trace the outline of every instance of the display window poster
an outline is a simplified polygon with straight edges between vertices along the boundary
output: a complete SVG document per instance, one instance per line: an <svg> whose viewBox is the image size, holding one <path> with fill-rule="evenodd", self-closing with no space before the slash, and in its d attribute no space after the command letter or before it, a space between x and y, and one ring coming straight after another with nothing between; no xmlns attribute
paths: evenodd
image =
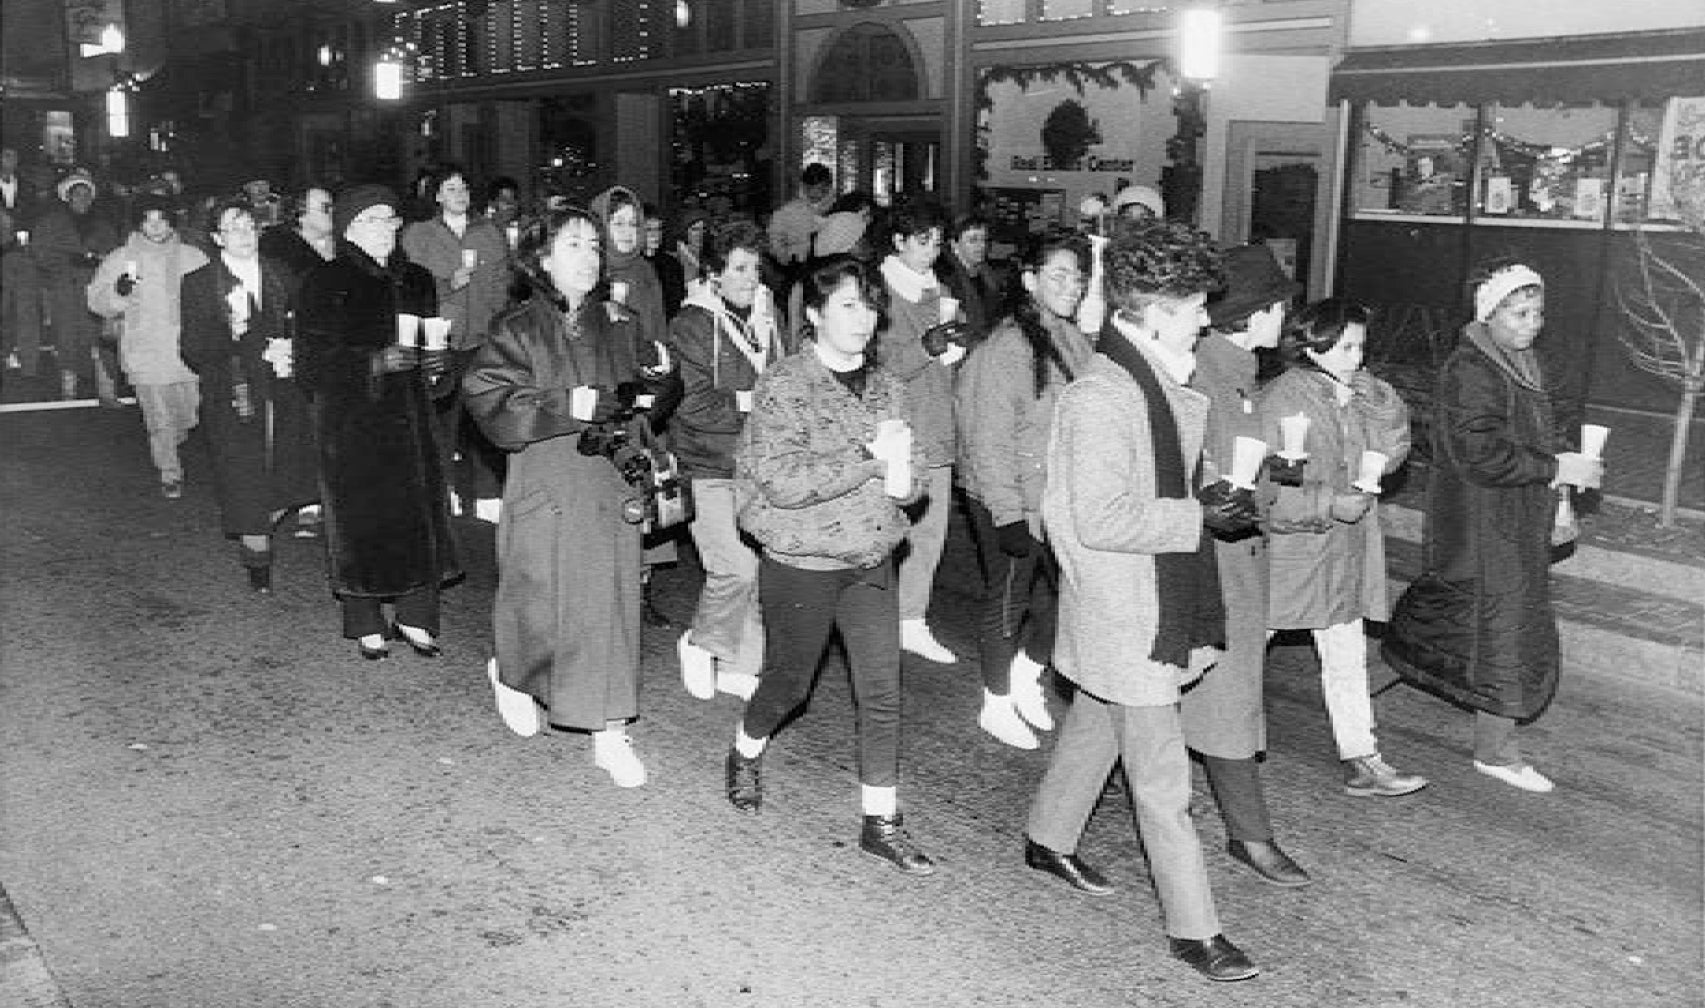
<svg viewBox="0 0 1705 1008"><path fill-rule="evenodd" d="M1015 190L1048 193L1045 208L1039 199L1023 217L1033 225L1062 219L1086 197L1097 194L1109 200L1118 189L1132 182L1158 186L1167 140L1177 129L1171 102L1171 83L1159 66L1124 63L1069 63L1050 66L990 67L981 76L980 138L982 151L979 185L988 199L999 193L1010 204Z"/></svg>
<svg viewBox="0 0 1705 1008"><path fill-rule="evenodd" d="M1679 192L1692 192L1695 200L1705 202L1705 136L1705 96L1671 98L1666 106L1654 165L1649 214L1652 218L1675 219L1681 215L1676 201Z"/></svg>

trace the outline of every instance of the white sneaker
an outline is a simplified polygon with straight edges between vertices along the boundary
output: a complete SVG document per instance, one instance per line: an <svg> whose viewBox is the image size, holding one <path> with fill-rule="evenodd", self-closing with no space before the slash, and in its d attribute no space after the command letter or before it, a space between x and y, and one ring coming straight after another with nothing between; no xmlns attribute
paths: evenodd
<svg viewBox="0 0 1705 1008"><path fill-rule="evenodd" d="M1051 731L1056 725L1047 707L1045 693L1041 684L1041 677L1046 669L1021 650L1014 656L1009 673L1010 695L1017 712L1026 721L1035 728L1042 731Z"/></svg>
<svg viewBox="0 0 1705 1008"><path fill-rule="evenodd" d="M679 637L677 648L683 684L691 696L707 701L715 696L717 688L717 679L714 654L690 641L691 630Z"/></svg>
<svg viewBox="0 0 1705 1008"><path fill-rule="evenodd" d="M1473 765L1477 771L1485 775L1498 779L1519 789L1537 793L1547 793L1554 790L1555 784L1529 764L1503 765L1486 764L1476 760Z"/></svg>
<svg viewBox="0 0 1705 1008"><path fill-rule="evenodd" d="M1016 710L1012 696L1002 696L991 693L985 689L983 705L978 721L979 727L1003 743L1016 748L1031 750L1039 748L1039 740Z"/></svg>
<svg viewBox="0 0 1705 1008"><path fill-rule="evenodd" d="M494 657L487 662L486 671L494 691L494 699L501 718L509 729L516 734L525 737L536 735L541 730L541 717L533 696L503 684L499 679L497 662Z"/></svg>
<svg viewBox="0 0 1705 1008"><path fill-rule="evenodd" d="M714 673L715 691L735 696L743 700L750 700L758 685L759 680L756 674L719 671Z"/></svg>
<svg viewBox="0 0 1705 1008"><path fill-rule="evenodd" d="M925 621L921 619L900 621L902 650L911 652L930 661L942 664L956 664L959 658L936 639Z"/></svg>
<svg viewBox="0 0 1705 1008"><path fill-rule="evenodd" d="M610 774L613 783L618 787L631 788L645 785L647 778L645 767L635 752L632 741L624 729L608 729L593 732L595 765Z"/></svg>
<svg viewBox="0 0 1705 1008"><path fill-rule="evenodd" d="M501 517L502 501L498 498L480 498L475 501L474 510L477 519L494 525L498 523Z"/></svg>

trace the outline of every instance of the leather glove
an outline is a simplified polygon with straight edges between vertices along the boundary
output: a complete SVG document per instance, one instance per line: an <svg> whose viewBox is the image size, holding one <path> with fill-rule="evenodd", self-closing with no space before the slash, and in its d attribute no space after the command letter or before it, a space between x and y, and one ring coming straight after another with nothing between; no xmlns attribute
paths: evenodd
<svg viewBox="0 0 1705 1008"><path fill-rule="evenodd" d="M1252 490L1235 487L1224 480L1199 489L1196 495L1203 508L1203 522L1211 531L1220 536L1235 536L1254 528L1259 518L1259 509L1255 503Z"/></svg>
<svg viewBox="0 0 1705 1008"><path fill-rule="evenodd" d="M421 368L429 378L439 378L450 370L450 353L446 350L428 350L421 352L420 361Z"/></svg>
<svg viewBox="0 0 1705 1008"><path fill-rule="evenodd" d="M1307 463L1307 459L1288 459L1278 455L1271 455L1266 459L1267 475L1275 483L1282 486L1297 487L1302 486L1305 467Z"/></svg>
<svg viewBox="0 0 1705 1008"><path fill-rule="evenodd" d="M393 344L373 353L373 370L378 373L398 373L415 369L419 366L421 351L416 347Z"/></svg>
<svg viewBox="0 0 1705 1008"><path fill-rule="evenodd" d="M114 287L117 294L121 297L129 297L134 290L136 285L134 278L127 274L120 276L115 282Z"/></svg>
<svg viewBox="0 0 1705 1008"><path fill-rule="evenodd" d="M1342 493L1333 495L1330 506L1330 514L1336 521L1352 524L1362 520L1374 504L1374 496L1366 493Z"/></svg>
<svg viewBox="0 0 1705 1008"><path fill-rule="evenodd" d="M921 341L926 353L933 357L938 357L947 352L950 345L964 346L969 329L964 323L953 321L935 325L922 334Z"/></svg>
<svg viewBox="0 0 1705 1008"><path fill-rule="evenodd" d="M1009 557L1018 558L1029 556L1038 544L1030 532L1027 521L1020 520L996 527L999 547L1002 553Z"/></svg>

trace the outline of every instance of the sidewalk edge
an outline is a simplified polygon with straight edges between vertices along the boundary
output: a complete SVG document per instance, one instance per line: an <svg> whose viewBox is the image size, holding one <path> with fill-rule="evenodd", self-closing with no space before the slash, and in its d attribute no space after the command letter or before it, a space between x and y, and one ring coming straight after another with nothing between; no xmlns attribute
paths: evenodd
<svg viewBox="0 0 1705 1008"><path fill-rule="evenodd" d="M21 1008L72 1008L71 1003L48 968L39 948L29 934L4 887L0 885L0 992L4 992L8 1004Z"/></svg>

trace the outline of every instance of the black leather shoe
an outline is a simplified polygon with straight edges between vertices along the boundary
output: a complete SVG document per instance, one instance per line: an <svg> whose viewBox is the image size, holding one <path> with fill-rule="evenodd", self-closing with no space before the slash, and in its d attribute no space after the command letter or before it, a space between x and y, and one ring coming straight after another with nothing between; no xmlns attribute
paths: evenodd
<svg viewBox="0 0 1705 1008"><path fill-rule="evenodd" d="M1310 884L1312 880L1308 873L1291 858L1273 840L1259 841L1241 841L1236 839L1228 841L1227 850L1232 858L1248 866L1271 884L1286 887L1302 887Z"/></svg>
<svg viewBox="0 0 1705 1008"><path fill-rule="evenodd" d="M249 566L245 568L250 589L255 593L265 595L272 593L271 566Z"/></svg>
<svg viewBox="0 0 1705 1008"><path fill-rule="evenodd" d="M427 658L437 658L442 656L443 650L429 633L424 643L418 641L398 624L393 622L391 629L391 637L399 638L406 642L417 655Z"/></svg>
<svg viewBox="0 0 1705 1008"><path fill-rule="evenodd" d="M389 650L387 646L369 647L358 642L358 650L360 655L364 660L375 661L386 660L389 656Z"/></svg>
<svg viewBox="0 0 1705 1008"><path fill-rule="evenodd" d="M761 772L762 755L748 758L732 747L728 753L725 765L725 785L728 799L737 811L750 815L758 814L761 810L763 795Z"/></svg>
<svg viewBox="0 0 1705 1008"><path fill-rule="evenodd" d="M1221 934L1204 940L1169 938L1171 955L1183 961L1211 980L1225 982L1244 980L1258 975L1259 971L1242 951Z"/></svg>
<svg viewBox="0 0 1705 1008"><path fill-rule="evenodd" d="M936 867L933 861L917 847L904 827L902 814L896 813L890 816L864 815L859 847L864 853L884 861L900 871L917 876L927 876L935 873Z"/></svg>
<svg viewBox="0 0 1705 1008"><path fill-rule="evenodd" d="M1027 866L1060 878L1077 890L1093 896L1111 895L1117 890L1104 876L1086 864L1075 854L1064 854L1041 845L1026 837L1024 859Z"/></svg>

